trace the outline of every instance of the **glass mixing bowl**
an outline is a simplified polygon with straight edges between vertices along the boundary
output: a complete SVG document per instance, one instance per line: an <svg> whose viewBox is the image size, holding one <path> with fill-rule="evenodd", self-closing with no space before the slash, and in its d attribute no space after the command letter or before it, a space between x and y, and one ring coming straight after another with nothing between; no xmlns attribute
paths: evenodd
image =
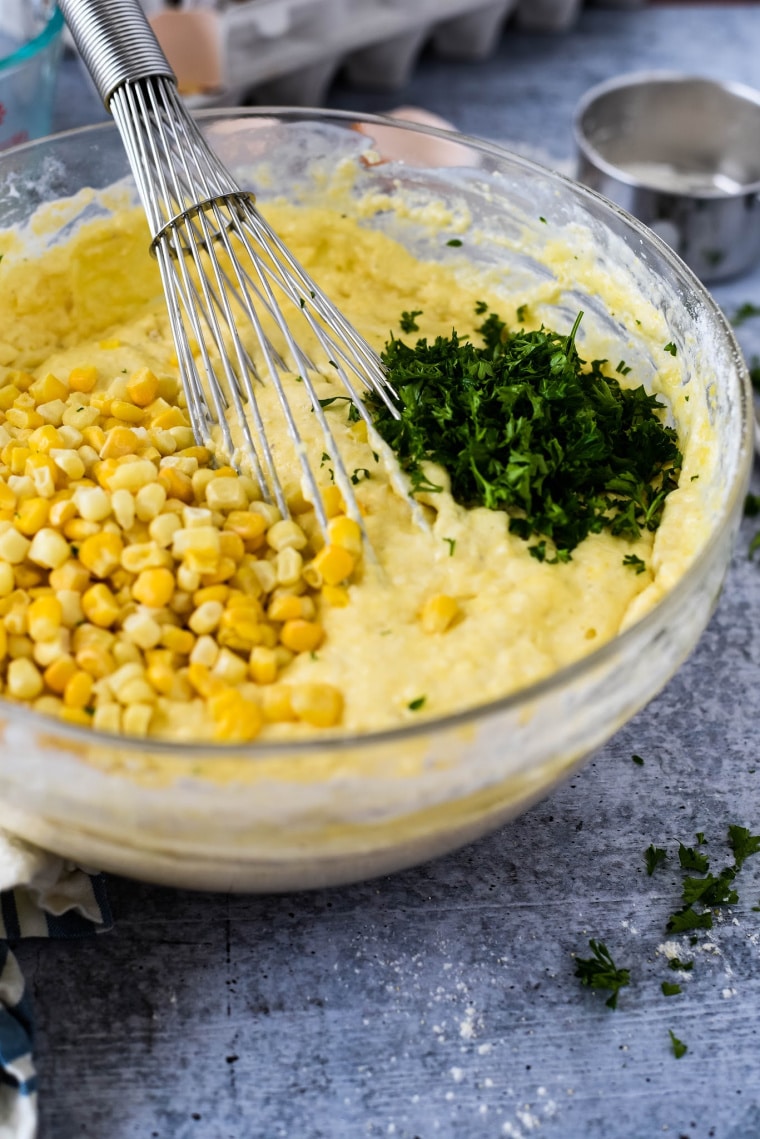
<svg viewBox="0 0 760 1139"><path fill-rule="evenodd" d="M709 619L724 576L741 511L752 459L751 397L745 365L724 316L693 274L657 237L604 199L564 178L488 144L382 119L306 110L210 112L201 123L223 160L263 197L280 194L305 202L318 198L338 172L346 202L375 202L366 223L384 227L423 256L454 260L462 252L441 241L438 203L444 203L472 257L513 289L541 287L541 317L549 327L567 327L580 307L589 323L606 332L647 383L657 369L641 326L652 325L677 347L677 361L691 404L673 404L679 430L690 431L684 407L710 421L713 438L696 491L706 527L687 569L652 610L616 638L538 684L471 710L369 735L233 746L189 745L110 737L56 722L19 705L0 701L0 823L20 836L85 864L154 881L200 888L271 891L348 882L415 864L468 842L507 820L546 794L661 689L692 649ZM107 123L16 148L0 157L0 217L3 226L26 227L40 206L64 198L52 233L32 224L25 234L29 257L108 209L96 192L129 178L117 131ZM546 263L559 242L578 269L560 276ZM610 310L609 295L621 296L621 284L637 301L637 311Z"/></svg>

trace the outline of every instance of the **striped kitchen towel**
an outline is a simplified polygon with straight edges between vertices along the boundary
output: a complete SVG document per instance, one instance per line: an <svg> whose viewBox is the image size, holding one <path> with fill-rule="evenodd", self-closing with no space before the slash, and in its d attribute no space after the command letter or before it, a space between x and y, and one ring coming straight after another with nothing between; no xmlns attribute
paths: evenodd
<svg viewBox="0 0 760 1139"><path fill-rule="evenodd" d="M33 1139L37 1132L37 1085L33 1054L33 1026L30 1000L17 960L7 944L25 937L83 937L108 929L112 925L103 877L30 845L0 829L0 1139Z"/></svg>

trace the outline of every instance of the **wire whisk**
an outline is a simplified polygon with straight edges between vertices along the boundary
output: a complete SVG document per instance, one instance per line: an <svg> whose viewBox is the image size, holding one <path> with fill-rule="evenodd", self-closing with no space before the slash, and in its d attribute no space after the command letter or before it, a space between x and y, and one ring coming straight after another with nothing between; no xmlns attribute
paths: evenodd
<svg viewBox="0 0 760 1139"><path fill-rule="evenodd" d="M318 484L288 396L285 373L296 373L310 399L348 514L363 526L352 484L312 380L315 365L296 340L282 305L287 302L307 323L344 392L370 427L372 422L360 396L361 389L374 391L397 416L396 393L386 379L380 358L309 277L256 209L254 195L243 190L208 145L181 101L175 77L137 0L58 0L84 62L120 133L152 236L151 251L157 259L191 424L198 442L223 453L234 466L248 465L264 496L288 517L288 503L260 406L261 384L270 383L300 466L305 497L313 504L320 527L326 531L327 520ZM245 341L251 328L263 365L259 369ZM287 349L287 360L272 343L272 330L277 330ZM240 443L233 438L231 419L239 426Z"/></svg>

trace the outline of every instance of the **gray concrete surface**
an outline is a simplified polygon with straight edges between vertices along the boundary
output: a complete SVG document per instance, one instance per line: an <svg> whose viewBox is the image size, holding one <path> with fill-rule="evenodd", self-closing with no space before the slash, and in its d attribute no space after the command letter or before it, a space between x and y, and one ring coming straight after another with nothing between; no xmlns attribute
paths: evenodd
<svg viewBox="0 0 760 1139"><path fill-rule="evenodd" d="M695 961L679 996L664 997L660 982L675 979L662 953L667 917L679 904L676 845L703 830L714 867L724 866L729 823L760 829L760 563L746 559L754 524L746 520L720 605L697 650L660 697L614 738L574 780L519 820L471 847L406 874L338 890L266 898L192 894L113 879L109 887L117 928L90 943L24 943L18 955L32 986L37 1013L42 1139L358 1139L362 1136L439 1139L758 1139L760 1135L760 856L748 862L738 879L740 899L693 947L681 938L682 953ZM691 8L585 12L576 30L562 37L507 34L496 57L476 66L422 59L410 85L393 99L335 85L331 104L383 110L392 102L425 105L475 133L542 148L567 159L572 105L587 86L619 71L659 65L760 82L760 8L715 5ZM614 1012L575 979L573 953L587 954L589 937L601 938L632 977ZM97 114L74 67L66 71L60 126ZM728 313L747 300L760 304L760 272L715 291ZM647 877L642 852L651 843L668 849L669 862ZM760 351L760 320L741 329L747 352ZM669 1029L689 1046L683 1059L672 1056Z"/></svg>

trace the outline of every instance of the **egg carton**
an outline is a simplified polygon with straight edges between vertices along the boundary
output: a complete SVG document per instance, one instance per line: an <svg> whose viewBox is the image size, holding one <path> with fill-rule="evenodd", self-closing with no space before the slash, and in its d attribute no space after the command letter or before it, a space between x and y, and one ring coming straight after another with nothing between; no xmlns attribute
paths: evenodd
<svg viewBox="0 0 760 1139"><path fill-rule="evenodd" d="M422 48L429 44L440 57L473 62L491 55L509 19L527 31L562 31L573 25L584 0L187 0L169 5L160 0L143 0L143 5L190 101L198 106L254 100L260 103L311 105L320 103L338 70L355 86L391 93L406 85ZM642 0L622 0L629 5Z"/></svg>

